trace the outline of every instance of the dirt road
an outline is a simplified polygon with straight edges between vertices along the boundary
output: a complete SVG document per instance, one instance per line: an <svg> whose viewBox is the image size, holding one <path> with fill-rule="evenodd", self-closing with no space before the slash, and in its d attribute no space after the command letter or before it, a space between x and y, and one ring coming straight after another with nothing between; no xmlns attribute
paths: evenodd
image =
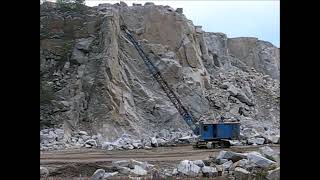
<svg viewBox="0 0 320 180"><path fill-rule="evenodd" d="M83 149L65 150L42 152L40 154L40 165L46 167L50 170L50 176L67 177L90 176L98 168L110 169L112 172L112 167L111 165L112 161L134 159L140 161L146 161L156 166L161 169L171 167L183 160L191 160L206 159L210 156L216 157L222 149L195 149L190 145L186 146L166 147L160 147L149 150L139 149L120 151L109 151L98 149ZM230 148L224 150L230 150L236 152L246 152L258 150L259 146L233 146ZM279 145L271 145L270 147L277 151L281 150Z"/></svg>

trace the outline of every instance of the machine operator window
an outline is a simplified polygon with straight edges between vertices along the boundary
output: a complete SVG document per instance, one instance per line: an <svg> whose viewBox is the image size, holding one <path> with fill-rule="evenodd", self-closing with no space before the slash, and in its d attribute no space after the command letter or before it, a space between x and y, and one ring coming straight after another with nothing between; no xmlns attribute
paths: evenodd
<svg viewBox="0 0 320 180"><path fill-rule="evenodd" d="M203 127L204 131L207 131L208 130L208 126L206 125Z"/></svg>

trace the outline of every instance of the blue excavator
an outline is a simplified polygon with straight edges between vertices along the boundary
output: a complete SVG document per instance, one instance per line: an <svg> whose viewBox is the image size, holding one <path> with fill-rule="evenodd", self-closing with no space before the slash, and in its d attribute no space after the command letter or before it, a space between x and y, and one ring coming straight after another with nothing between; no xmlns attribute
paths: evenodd
<svg viewBox="0 0 320 180"><path fill-rule="evenodd" d="M223 120L213 121L197 122L183 105L180 100L165 80L161 74L159 70L152 62L148 56L143 50L132 34L133 34L127 27L124 23L120 27L125 34L128 39L133 45L146 65L149 72L159 84L162 89L166 94L184 120L186 122L193 132L193 133L199 137L193 147L200 148L226 148L230 147L230 140L239 139L240 137L240 122L227 122Z"/></svg>

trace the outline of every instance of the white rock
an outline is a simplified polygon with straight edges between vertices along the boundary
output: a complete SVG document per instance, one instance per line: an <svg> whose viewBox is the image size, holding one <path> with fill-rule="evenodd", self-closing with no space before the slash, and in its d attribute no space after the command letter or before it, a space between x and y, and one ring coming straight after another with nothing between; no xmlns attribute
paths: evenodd
<svg viewBox="0 0 320 180"><path fill-rule="evenodd" d="M134 150L134 146L130 144L128 145L128 149L132 150L133 148Z"/></svg>
<svg viewBox="0 0 320 180"><path fill-rule="evenodd" d="M62 129L55 129L55 134L58 136L56 137L58 141L61 141L63 139L64 135L64 130Z"/></svg>
<svg viewBox="0 0 320 180"><path fill-rule="evenodd" d="M88 140L84 142L86 143L84 144L93 146L97 147L97 142L95 140L91 139Z"/></svg>
<svg viewBox="0 0 320 180"><path fill-rule="evenodd" d="M122 174L127 175L131 172L131 169L127 167L123 167L119 166L120 167L117 167L118 172Z"/></svg>
<svg viewBox="0 0 320 180"><path fill-rule="evenodd" d="M92 145L88 144L85 144L85 147L88 148L92 148Z"/></svg>
<svg viewBox="0 0 320 180"><path fill-rule="evenodd" d="M114 148L115 147L111 145L107 147L107 149L108 151L112 151Z"/></svg>
<svg viewBox="0 0 320 180"><path fill-rule="evenodd" d="M153 147L145 146L144 145L144 149L149 150L153 149L151 148Z"/></svg>
<svg viewBox="0 0 320 180"><path fill-rule="evenodd" d="M78 134L81 135L88 135L88 133L84 131L79 131Z"/></svg>
<svg viewBox="0 0 320 180"><path fill-rule="evenodd" d="M163 139L162 138L158 138L156 139L159 146L165 146L167 142Z"/></svg>
<svg viewBox="0 0 320 180"><path fill-rule="evenodd" d="M256 165L248 160L247 159L243 159L241 160L236 162L231 166L229 170L233 170L237 167L241 167L242 168L247 169L258 166Z"/></svg>
<svg viewBox="0 0 320 180"><path fill-rule="evenodd" d="M178 139L180 141L190 143L190 142L194 142L196 137L197 136L193 136L187 135L188 136L184 136Z"/></svg>
<svg viewBox="0 0 320 180"><path fill-rule="evenodd" d="M131 159L129 162L129 163L128 167L133 169L135 166L136 165L140 166L141 167L146 170L148 170L152 168L153 167L155 166L146 162L142 162Z"/></svg>
<svg viewBox="0 0 320 180"><path fill-rule="evenodd" d="M103 177L103 179L108 179L112 177L113 176L117 175L119 172L114 172L112 173L106 172Z"/></svg>
<svg viewBox="0 0 320 180"><path fill-rule="evenodd" d="M260 145L264 144L265 140L264 138L258 138L252 137L254 138L249 138L248 141L249 144L255 144Z"/></svg>
<svg viewBox="0 0 320 180"><path fill-rule="evenodd" d="M180 172L186 175L191 176L197 176L200 171L201 168L198 166L192 163L192 162L188 160L185 160L181 161L177 168L178 172Z"/></svg>
<svg viewBox="0 0 320 180"><path fill-rule="evenodd" d="M157 139L154 137L152 137L151 140L151 146L156 147L158 147Z"/></svg>
<svg viewBox="0 0 320 180"><path fill-rule="evenodd" d="M229 140L229 141L232 147L233 146L242 146L243 145L241 141L237 140Z"/></svg>
<svg viewBox="0 0 320 180"><path fill-rule="evenodd" d="M130 163L130 161L126 160L121 160L117 161L112 161L112 165L115 167L128 167Z"/></svg>
<svg viewBox="0 0 320 180"><path fill-rule="evenodd" d="M217 165L215 166L218 172L220 172L224 171L224 167L221 165Z"/></svg>
<svg viewBox="0 0 320 180"><path fill-rule="evenodd" d="M131 170L131 172L137 175L144 176L142 175L147 175L147 171L143 169L143 168L137 165L135 165L133 170Z"/></svg>
<svg viewBox="0 0 320 180"><path fill-rule="evenodd" d="M229 169L233 169L233 171L236 167L240 167L249 171L250 171L254 168L256 168L259 166L254 163L246 159L242 159L244 160L239 161L239 164L238 161L235 167L234 165Z"/></svg>
<svg viewBox="0 0 320 180"><path fill-rule="evenodd" d="M262 156L260 153L256 152L251 152L249 153L248 153L247 157L250 162L252 162L258 166L264 168L268 168L273 165L275 165L275 162L268 159Z"/></svg>
<svg viewBox="0 0 320 180"><path fill-rule="evenodd" d="M141 143L132 143L132 146L137 149L139 149L143 147Z"/></svg>
<svg viewBox="0 0 320 180"><path fill-rule="evenodd" d="M104 142L101 144L101 148L104 149L108 149L109 146L112 146L112 143L110 142Z"/></svg>
<svg viewBox="0 0 320 180"><path fill-rule="evenodd" d="M203 173L206 177L214 177L218 175L218 172L216 168L215 167L207 166L203 166L201 169Z"/></svg>
<svg viewBox="0 0 320 180"><path fill-rule="evenodd" d="M280 136L278 135L274 135L276 136L269 136L268 138L271 142L275 144L279 144L280 142Z"/></svg>
<svg viewBox="0 0 320 180"><path fill-rule="evenodd" d="M216 160L225 159L232 160L234 162L238 161L247 157L243 154L230 151L226 151L222 150L224 151L220 151L219 155L216 158Z"/></svg>
<svg viewBox="0 0 320 180"><path fill-rule="evenodd" d="M201 160L196 160L192 161L192 163L200 167L204 167L205 165L203 161Z"/></svg>
<svg viewBox="0 0 320 180"><path fill-rule="evenodd" d="M97 169L94 173L91 178L91 180L102 180L103 176L104 178L105 170L103 169Z"/></svg>
<svg viewBox="0 0 320 180"><path fill-rule="evenodd" d="M222 164L222 165L224 169L224 170L228 170L232 165L234 163L230 160L226 162Z"/></svg>
<svg viewBox="0 0 320 180"><path fill-rule="evenodd" d="M229 160L227 159L218 159L218 164L220 165L225 163Z"/></svg>
<svg viewBox="0 0 320 180"><path fill-rule="evenodd" d="M268 146L264 146L264 147L259 148L259 152L265 157L273 161L278 162L280 159L279 155L272 149Z"/></svg>
<svg viewBox="0 0 320 180"><path fill-rule="evenodd" d="M82 135L81 138L85 141L91 138L90 136L86 135Z"/></svg>
<svg viewBox="0 0 320 180"><path fill-rule="evenodd" d="M248 178L248 176L250 172L240 167L236 167L234 171L234 176L236 180L247 180Z"/></svg>
<svg viewBox="0 0 320 180"><path fill-rule="evenodd" d="M84 142L85 141L81 138L79 138L78 141L78 143L83 144Z"/></svg>
<svg viewBox="0 0 320 180"><path fill-rule="evenodd" d="M177 169L178 168L174 168L172 172L172 175L177 175L179 173Z"/></svg>

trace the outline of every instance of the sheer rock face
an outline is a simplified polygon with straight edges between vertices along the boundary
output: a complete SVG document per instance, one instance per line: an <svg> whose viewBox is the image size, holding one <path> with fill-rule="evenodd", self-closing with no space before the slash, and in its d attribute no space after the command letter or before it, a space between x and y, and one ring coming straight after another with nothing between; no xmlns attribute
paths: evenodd
<svg viewBox="0 0 320 180"><path fill-rule="evenodd" d="M270 76L275 79L280 79L280 50L271 44L271 43L259 40L256 38L228 38L228 46L230 53L238 58L249 67L254 67L257 71Z"/></svg>
<svg viewBox="0 0 320 180"><path fill-rule="evenodd" d="M162 129L174 128L189 129L170 101L150 74L134 47L119 28L124 21L154 63L158 67L169 84L180 98L182 102L196 119L213 119L221 116L243 120L246 124L251 125L255 123L262 127L268 125L278 127L279 115L279 50L268 43L257 40L251 43L246 43L246 38L228 39L223 33L212 33L204 32L200 26L196 26L182 14L174 11L171 7L150 5L142 6L131 6L103 4L96 7L88 7L80 12L69 12L61 10L54 6L41 5L40 28L40 79L41 83L40 120L41 127L50 126L63 126L66 141L70 138L71 132L80 129L84 129L93 134L98 133L107 140L113 140L124 133L135 135L151 134ZM246 56L252 52L253 56ZM241 106L243 111L238 111Z"/></svg>

